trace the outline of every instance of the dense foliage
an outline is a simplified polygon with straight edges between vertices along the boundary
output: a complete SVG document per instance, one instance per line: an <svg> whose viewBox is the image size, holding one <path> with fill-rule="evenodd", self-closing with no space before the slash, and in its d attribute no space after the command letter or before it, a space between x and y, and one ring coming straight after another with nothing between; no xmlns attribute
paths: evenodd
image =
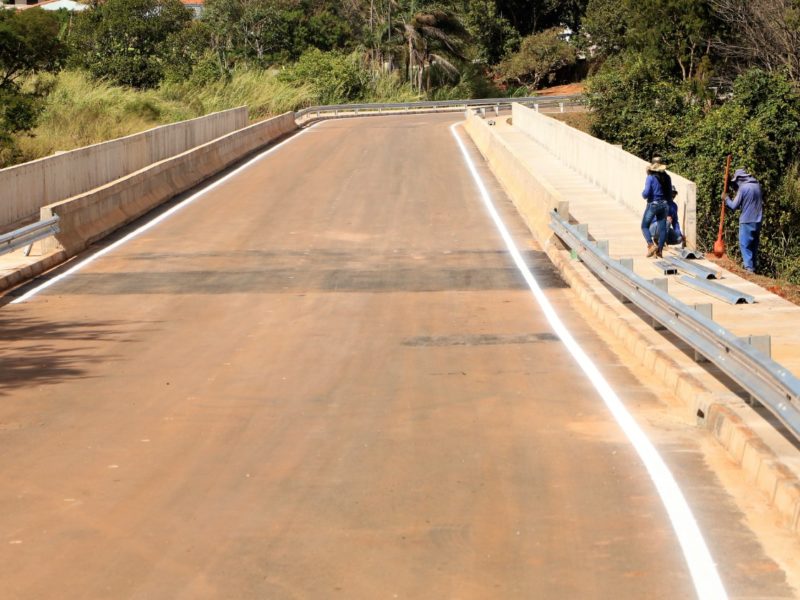
<svg viewBox="0 0 800 600"><path fill-rule="evenodd" d="M593 133L646 159L658 153L668 157L675 170L698 183L698 243L708 250L717 234L725 155L732 154L734 167L746 168L762 182L766 198L760 272L800 283L800 189L798 153L800 146L800 73L796 64L800 38L800 23L795 0L660 0L590 0L584 24L597 58L597 73L588 81L588 101L594 109ZM738 214L734 213L725 222L729 253L737 254Z"/></svg>
<svg viewBox="0 0 800 600"><path fill-rule="evenodd" d="M0 163L14 159L16 155L13 135L31 130L41 109L41 94L39 90L23 90L19 82L23 78L35 73L59 70L66 56L66 47L59 38L60 25L57 18L41 11L15 12L0 10Z"/></svg>
<svg viewBox="0 0 800 600"><path fill-rule="evenodd" d="M441 99L499 95L506 92L527 93L552 78L561 67L576 60L575 50L558 32L579 28L586 0L343 0L207 0L200 19L179 0L85 0L91 9L78 13L48 13L34 7L20 12L0 11L0 166L31 157L36 148L50 148L68 127L60 127L50 116L60 112L45 99L70 90L90 91L71 84L84 79L70 74L56 80L38 77L40 73L58 71L64 66L91 76L99 90L107 90L106 85L126 87L133 99L153 91L158 95L184 94L192 106L205 106L199 99L211 90L234 106L255 96L237 85L244 81L268 80L265 89L281 95L273 105L295 107L294 100L303 104L430 98ZM126 119L140 123L136 101ZM87 123L86 131L118 131L113 125L96 128ZM43 110L48 133L35 127ZM152 111L155 121L175 112ZM27 136L35 135L48 141L32 142ZM80 106L77 98L65 106ZM104 123L101 114L91 123Z"/></svg>

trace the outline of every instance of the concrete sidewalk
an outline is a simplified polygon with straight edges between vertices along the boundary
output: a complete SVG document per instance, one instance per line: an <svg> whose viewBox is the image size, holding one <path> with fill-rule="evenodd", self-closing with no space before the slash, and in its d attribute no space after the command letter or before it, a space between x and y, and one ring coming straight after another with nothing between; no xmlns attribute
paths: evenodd
<svg viewBox="0 0 800 600"><path fill-rule="evenodd" d="M29 256L25 256L23 248L0 256L0 291L7 290L35 277L65 261L68 257L64 250L42 251L43 246L42 242L35 242Z"/></svg>
<svg viewBox="0 0 800 600"><path fill-rule="evenodd" d="M621 352L629 352L653 373L653 384L665 380L665 395L675 394L692 414L702 409L707 426L745 471L747 477L768 495L771 503L779 508L792 529L800 533L799 503L800 493L800 444L788 434L766 408L752 409L745 401L748 395L709 363L695 363L692 350L670 332L654 330L647 317L629 304L624 304L580 262L573 260L562 250L558 259L572 274L562 272L582 299L616 340ZM645 258L646 245L640 230L641 214L615 200L585 177L566 166L544 146L513 125L504 116L496 120L490 132L523 163L524 169L569 201L570 217L577 222L588 224L591 238L609 241L609 254L615 258L633 258L636 273L647 279L666 277L652 259ZM750 305L731 305L679 283L676 276L669 276L669 291L672 296L689 305L704 303L713 305L713 319L738 336L772 335L772 358L796 374L800 372L800 308L744 279L704 260L696 263L721 270L720 283L755 297L757 303ZM678 255L677 249L665 249L664 256ZM731 411L718 412L719 405ZM788 490L786 501L780 498Z"/></svg>

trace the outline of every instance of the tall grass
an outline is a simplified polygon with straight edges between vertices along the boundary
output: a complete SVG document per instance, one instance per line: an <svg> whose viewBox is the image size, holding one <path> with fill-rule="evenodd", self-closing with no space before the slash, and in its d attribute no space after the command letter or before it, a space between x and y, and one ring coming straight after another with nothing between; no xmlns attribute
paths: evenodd
<svg viewBox="0 0 800 600"><path fill-rule="evenodd" d="M190 80L181 82L163 84L158 93L165 99L188 103L199 115L244 105L248 106L250 118L256 120L290 111L295 111L314 102L314 96L311 87L307 85L294 86L279 80L276 70L241 69L235 71L229 79L203 82Z"/></svg>
<svg viewBox="0 0 800 600"><path fill-rule="evenodd" d="M91 80L83 72L65 71L56 76L43 76L28 84L45 90L45 107L37 126L29 135L19 136L16 141L21 161L30 160L54 153L131 134L159 125L197 116L195 111L183 103L163 98L158 91L136 91Z"/></svg>
<svg viewBox="0 0 800 600"><path fill-rule="evenodd" d="M92 79L84 71L68 70L55 75L44 74L27 80L25 88L39 92L43 98L44 108L36 128L28 134L17 136L14 157L4 162L0 155L0 167L132 134L157 126L204 115L213 112L246 105L253 121L320 103L319 93L310 82L288 82L279 77L279 70L239 69L225 79L207 79L195 78L178 82L165 82L156 90L135 90ZM396 73L365 73L365 84L358 102L400 102L417 100L421 97Z"/></svg>
<svg viewBox="0 0 800 600"><path fill-rule="evenodd" d="M92 79L82 71L67 70L55 76L43 75L32 79L25 84L28 89L35 89L43 94L45 106L35 129L28 134L18 136L16 140L17 151L13 162L24 162L52 154L132 134L160 125L193 118L216 111L247 105L251 120L257 120L312 104L314 99L309 86L293 86L280 82L273 71L237 71L226 81L167 83L155 90L135 90Z"/></svg>

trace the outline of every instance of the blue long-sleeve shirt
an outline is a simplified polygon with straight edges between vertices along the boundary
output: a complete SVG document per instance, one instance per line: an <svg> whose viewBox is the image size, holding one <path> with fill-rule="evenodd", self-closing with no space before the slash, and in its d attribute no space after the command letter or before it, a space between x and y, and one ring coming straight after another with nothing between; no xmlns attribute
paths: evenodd
<svg viewBox="0 0 800 600"><path fill-rule="evenodd" d="M741 209L740 223L758 223L762 221L763 215L763 194L761 186L753 176L746 174L739 176L738 170L733 180L739 184L738 192L733 200L726 196L726 203L729 208L733 210Z"/></svg>
<svg viewBox="0 0 800 600"><path fill-rule="evenodd" d="M652 174L648 174L645 183L645 187L641 196L649 202L662 201L667 201L671 196L672 185L669 176L665 173L667 181L666 189L663 189L657 177Z"/></svg>

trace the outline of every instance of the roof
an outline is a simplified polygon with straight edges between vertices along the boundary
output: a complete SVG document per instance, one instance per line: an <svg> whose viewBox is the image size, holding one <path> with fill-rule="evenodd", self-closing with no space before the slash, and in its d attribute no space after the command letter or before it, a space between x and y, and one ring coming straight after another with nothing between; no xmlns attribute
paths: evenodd
<svg viewBox="0 0 800 600"><path fill-rule="evenodd" d="M23 10L40 7L42 10L55 11L62 9L72 12L80 12L89 8L89 5L73 0L45 0L36 4L20 5L9 5L8 7L14 9Z"/></svg>
<svg viewBox="0 0 800 600"><path fill-rule="evenodd" d="M64 9L71 12L80 12L89 8L89 6L73 0L46 0L37 5L44 10L53 11Z"/></svg>

